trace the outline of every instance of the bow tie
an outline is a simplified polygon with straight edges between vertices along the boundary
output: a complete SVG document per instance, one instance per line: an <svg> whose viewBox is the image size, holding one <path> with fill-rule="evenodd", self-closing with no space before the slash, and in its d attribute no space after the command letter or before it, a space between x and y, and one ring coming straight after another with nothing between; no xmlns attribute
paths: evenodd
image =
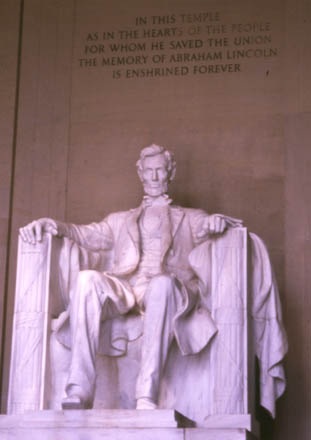
<svg viewBox="0 0 311 440"><path fill-rule="evenodd" d="M167 194L165 194L158 197L153 197L146 195L143 197L142 206L143 208L159 206L167 206L172 203L172 201Z"/></svg>

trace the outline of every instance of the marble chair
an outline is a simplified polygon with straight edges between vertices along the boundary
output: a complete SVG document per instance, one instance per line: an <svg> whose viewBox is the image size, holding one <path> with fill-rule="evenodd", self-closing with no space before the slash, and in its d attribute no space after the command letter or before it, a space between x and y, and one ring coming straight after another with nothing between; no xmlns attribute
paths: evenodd
<svg viewBox="0 0 311 440"><path fill-rule="evenodd" d="M204 307L209 309L218 329L216 336L198 355L182 356L174 342L171 348L161 383L159 408L173 408L202 426L210 416L221 414L239 418L244 428L250 429L249 425L254 409L255 353L260 361L262 390L261 403L274 415L275 400L284 391L284 374L281 362L286 351L286 338L282 327L278 294L266 251L258 237L248 234L246 228L235 228L227 231L223 236L206 241L190 264L196 266L207 287L206 297L202 299ZM10 414L21 414L29 410L60 409L70 362L70 351L57 335L68 317L66 310L70 286L79 270L88 268L103 270L108 263L103 261L100 254L91 255L68 240L45 234L42 242L32 245L19 240L17 276L8 407ZM96 394L94 408L105 409L121 408L130 409L135 408L135 384L139 366L142 320L140 315L129 314L115 326L113 322L108 323L109 331L117 330L113 356L97 355ZM122 354L125 333L128 340L126 354Z"/></svg>

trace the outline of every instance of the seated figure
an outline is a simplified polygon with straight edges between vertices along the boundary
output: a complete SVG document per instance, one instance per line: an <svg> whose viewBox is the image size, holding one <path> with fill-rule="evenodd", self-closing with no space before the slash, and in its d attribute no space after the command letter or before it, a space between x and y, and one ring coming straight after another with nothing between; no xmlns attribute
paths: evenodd
<svg viewBox="0 0 311 440"><path fill-rule="evenodd" d="M63 409L92 408L95 389L95 356L99 350L101 327L108 321L133 312L143 315L142 353L136 387L137 409L155 409L158 404L160 382L171 345L175 341L182 355L191 355L199 353L208 346L218 330L204 299L204 282L198 263L199 248L206 244L211 237L221 236L226 230L242 226L242 221L223 215L210 215L201 210L185 208L172 205L172 201L167 194L169 182L174 178L176 165L171 153L155 144L142 149L137 165L138 174L143 186L145 195L140 206L129 211L110 214L101 222L88 225L79 225L64 223L46 218L37 220L20 229L20 235L25 242L32 243L41 242L43 232L66 238L91 251L102 251L112 258L112 264L105 271L91 270L81 270L78 275L70 299L67 311L70 321L70 334L71 360L66 389L67 396L62 401ZM284 390L284 379L281 362L286 351L286 339L281 321L279 302L274 279L269 279L266 296L259 294L253 302L255 340L261 345L256 354L265 360L270 357L266 371L277 368L271 376L276 385L268 384L269 389L274 389L272 400L278 397ZM254 269L252 277L252 290L260 290L265 270L263 261L266 254L256 236L252 235L252 258ZM271 328L276 348L273 355L262 353L262 341L270 340L264 336L267 332L266 320L270 320L266 313L262 317L261 312L272 305L272 314L276 324Z"/></svg>

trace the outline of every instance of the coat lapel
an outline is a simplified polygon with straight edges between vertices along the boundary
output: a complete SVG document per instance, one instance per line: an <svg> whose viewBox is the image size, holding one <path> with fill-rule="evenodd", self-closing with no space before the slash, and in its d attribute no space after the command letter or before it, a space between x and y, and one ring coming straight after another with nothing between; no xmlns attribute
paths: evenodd
<svg viewBox="0 0 311 440"><path fill-rule="evenodd" d="M127 230L129 235L132 240L135 247L138 251L139 253L139 246L140 238L138 221L142 211L142 207L141 206L137 208L132 210L131 210L130 214L127 218L126 222L127 226Z"/></svg>
<svg viewBox="0 0 311 440"><path fill-rule="evenodd" d="M184 216L184 213L182 209L178 207L168 207L165 214L165 224L163 229L163 233L161 237L161 260L163 260L167 251L170 247L172 243L174 237L179 227ZM132 210L126 221L128 233L139 255L140 253L140 237L138 221L140 216L142 212L142 206Z"/></svg>
<svg viewBox="0 0 311 440"><path fill-rule="evenodd" d="M168 207L167 212L167 227L164 227L164 232L161 239L161 260L163 260L168 250L171 246L175 235L179 227L184 216L184 213L182 209L177 207Z"/></svg>
<svg viewBox="0 0 311 440"><path fill-rule="evenodd" d="M161 242L161 246L160 244L161 250L161 262L163 261L164 257L172 242L172 229L170 215L170 208L167 206L164 211L164 218L163 216L164 223L162 227Z"/></svg>
<svg viewBox="0 0 311 440"><path fill-rule="evenodd" d="M171 229L172 237L173 239L176 233L185 214L184 213L183 209L179 207L170 207L170 211Z"/></svg>

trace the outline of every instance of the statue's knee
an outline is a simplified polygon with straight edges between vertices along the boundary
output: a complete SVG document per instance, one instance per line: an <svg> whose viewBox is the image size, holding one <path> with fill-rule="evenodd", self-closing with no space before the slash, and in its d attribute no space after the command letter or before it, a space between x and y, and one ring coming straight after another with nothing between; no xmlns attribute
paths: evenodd
<svg viewBox="0 0 311 440"><path fill-rule="evenodd" d="M83 286L84 288L92 286L97 282L100 280L100 275L97 271L93 270L83 270L79 272L77 281L79 286Z"/></svg>

